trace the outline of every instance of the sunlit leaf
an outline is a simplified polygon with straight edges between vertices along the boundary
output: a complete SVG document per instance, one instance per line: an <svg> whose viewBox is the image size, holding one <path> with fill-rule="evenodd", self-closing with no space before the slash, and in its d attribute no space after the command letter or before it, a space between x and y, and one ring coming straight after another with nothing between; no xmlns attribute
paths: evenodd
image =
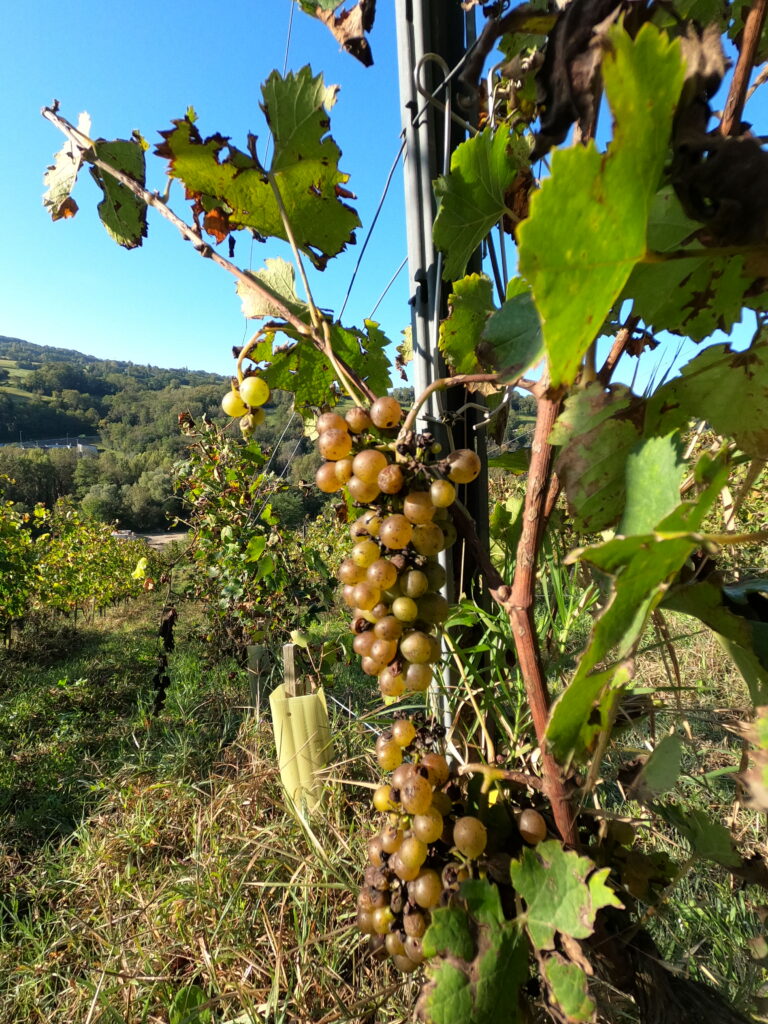
<svg viewBox="0 0 768 1024"><path fill-rule="evenodd" d="M569 1023L587 1022L594 1020L595 1004L589 995L587 977L578 965L567 960L558 953L545 958L543 962L543 974L549 988L551 1000L556 1004Z"/></svg>
<svg viewBox="0 0 768 1024"><path fill-rule="evenodd" d="M78 205L71 196L82 161L82 153L68 139L54 157L54 164L47 168L43 181L47 188L43 198L43 204L50 214L53 221L71 218L77 213ZM78 117L77 130L85 136L90 135L91 127L90 115L83 111Z"/></svg>
<svg viewBox="0 0 768 1024"><path fill-rule="evenodd" d="M105 171L92 166L91 174L101 189L104 197L98 206L99 217L107 231L118 244L128 249L139 247L147 233L147 207L143 200L137 198L131 190ZM108 141L98 140L94 146L97 157L116 169L127 174L143 187L145 183L145 151L140 142L133 140L120 140Z"/></svg>

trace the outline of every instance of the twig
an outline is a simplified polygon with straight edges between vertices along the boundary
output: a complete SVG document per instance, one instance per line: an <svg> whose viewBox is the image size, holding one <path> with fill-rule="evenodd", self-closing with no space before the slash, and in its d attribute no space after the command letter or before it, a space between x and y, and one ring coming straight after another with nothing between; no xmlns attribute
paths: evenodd
<svg viewBox="0 0 768 1024"><path fill-rule="evenodd" d="M433 394L438 391L446 390L450 387L459 386L475 383L487 383L501 386L498 373L480 373L478 374L462 374L444 378L439 378L431 382L415 401L404 422L400 432L400 438L404 437L413 427L421 409ZM503 383L505 387L519 387L533 393L538 393L540 385L521 377L515 381Z"/></svg>
<svg viewBox="0 0 768 1024"><path fill-rule="evenodd" d="M506 781L539 791L543 790L544 784L541 778L523 772L498 768L494 766L475 763L469 763L459 767L459 774L483 774L486 780L492 781Z"/></svg>
<svg viewBox="0 0 768 1024"><path fill-rule="evenodd" d="M598 373L598 378L604 386L609 383L614 370L619 360L624 353L640 318L636 316L630 316L617 334L603 365Z"/></svg>
<svg viewBox="0 0 768 1024"><path fill-rule="evenodd" d="M746 476L731 506L724 524L726 531L734 530L736 517L744 501L766 465L766 460L757 458L752 460L748 468Z"/></svg>
<svg viewBox="0 0 768 1024"><path fill-rule="evenodd" d="M768 0L755 0L746 17L738 59L725 105L720 127L721 135L731 136L735 128L740 124L751 74L768 7Z"/></svg>

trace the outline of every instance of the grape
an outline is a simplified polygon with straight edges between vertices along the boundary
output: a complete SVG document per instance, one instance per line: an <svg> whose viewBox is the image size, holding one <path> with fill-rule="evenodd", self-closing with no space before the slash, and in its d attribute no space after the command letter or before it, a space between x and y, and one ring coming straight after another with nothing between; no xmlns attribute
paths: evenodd
<svg viewBox="0 0 768 1024"><path fill-rule="evenodd" d="M457 890L463 881L466 881L469 877L469 872L465 865L455 862L450 862L444 866L441 877L444 889L451 890Z"/></svg>
<svg viewBox="0 0 768 1024"><path fill-rule="evenodd" d="M380 492L377 482L368 483L353 475L347 483L347 488L349 493L353 500L359 504L369 504L377 498Z"/></svg>
<svg viewBox="0 0 768 1024"><path fill-rule="evenodd" d="M388 641L377 638L371 647L370 654L371 658L380 662L382 666L382 672L394 658L397 652L397 645L396 641Z"/></svg>
<svg viewBox="0 0 768 1024"><path fill-rule="evenodd" d="M444 545L446 549L451 547L457 539L458 535L455 525L451 522L445 522L441 527L444 537Z"/></svg>
<svg viewBox="0 0 768 1024"><path fill-rule="evenodd" d="M545 839L547 835L547 827L544 819L539 812L532 809L527 809L522 811L517 820L518 829L524 841L529 844L533 845Z"/></svg>
<svg viewBox="0 0 768 1024"><path fill-rule="evenodd" d="M379 689L383 696L393 698L401 696L405 691L405 681L400 673L393 674L387 669L378 674Z"/></svg>
<svg viewBox="0 0 768 1024"><path fill-rule="evenodd" d="M367 483L375 483L380 473L388 464L387 456L382 452L376 449L365 449L355 455L353 461L353 471L355 476Z"/></svg>
<svg viewBox="0 0 768 1024"><path fill-rule="evenodd" d="M336 464L333 462L326 462L318 468L315 477L315 483L319 490L324 493L333 493L341 489L342 485L336 474Z"/></svg>
<svg viewBox="0 0 768 1024"><path fill-rule="evenodd" d="M430 590L437 592L442 588L446 581L446 572L442 565L434 559L430 559L425 565L423 570L427 577Z"/></svg>
<svg viewBox="0 0 768 1024"><path fill-rule="evenodd" d="M372 423L366 410L356 406L346 411L344 419L349 430L354 434L360 434L371 428Z"/></svg>
<svg viewBox="0 0 768 1024"><path fill-rule="evenodd" d="M344 458L350 453L352 444L350 436L346 430L330 429L319 435L318 442L318 448L322 456L327 459L335 461Z"/></svg>
<svg viewBox="0 0 768 1024"><path fill-rule="evenodd" d="M413 778L416 770L414 765L409 762L405 762L394 771L391 780L392 785L395 790L402 790L405 785Z"/></svg>
<svg viewBox="0 0 768 1024"><path fill-rule="evenodd" d="M402 635L403 629L403 623L393 615L388 614L379 619L374 627L375 634L382 639L389 640L396 640Z"/></svg>
<svg viewBox="0 0 768 1024"><path fill-rule="evenodd" d="M441 509L450 507L456 501L456 489L450 481L442 479L436 479L431 483L429 493L434 506Z"/></svg>
<svg viewBox="0 0 768 1024"><path fill-rule="evenodd" d="M366 511L356 520L356 524L359 524L359 529L361 537L366 535L374 538L378 537L381 523L381 517L376 511Z"/></svg>
<svg viewBox="0 0 768 1024"><path fill-rule="evenodd" d="M383 558L379 558L370 565L367 570L367 578L369 582L373 584L381 590L385 590L394 585L398 578L398 573L396 568L390 560Z"/></svg>
<svg viewBox="0 0 768 1024"><path fill-rule="evenodd" d="M380 601L371 610L371 614L376 622L389 614L389 606L384 601Z"/></svg>
<svg viewBox="0 0 768 1024"><path fill-rule="evenodd" d="M402 622L413 622L418 616L418 607L415 601L409 597L398 597L392 602L391 609L394 616Z"/></svg>
<svg viewBox="0 0 768 1024"><path fill-rule="evenodd" d="M429 492L423 491L412 491L405 498L403 504L403 513L409 521L415 524L423 524L431 521L435 513L435 508L430 497Z"/></svg>
<svg viewBox="0 0 768 1024"><path fill-rule="evenodd" d="M450 775L450 770L446 759L440 754L434 752L430 752L421 757L420 766L426 769L428 774L428 779L433 786L440 787L446 783Z"/></svg>
<svg viewBox="0 0 768 1024"><path fill-rule="evenodd" d="M450 612L450 603L440 594L429 592L423 595L417 602L419 619L432 625L437 624L441 624L446 621Z"/></svg>
<svg viewBox="0 0 768 1024"><path fill-rule="evenodd" d="M381 556L379 547L374 541L365 539L357 542L352 549L350 557L355 564L366 569Z"/></svg>
<svg viewBox="0 0 768 1024"><path fill-rule="evenodd" d="M429 581L426 573L419 570L410 570L401 575L400 582L402 593L406 596L413 599L419 598L429 590Z"/></svg>
<svg viewBox="0 0 768 1024"><path fill-rule="evenodd" d="M396 853L403 841L403 831L397 825L389 824L384 827L381 833L381 837L382 849L388 854Z"/></svg>
<svg viewBox="0 0 768 1024"><path fill-rule="evenodd" d="M433 804L422 813L413 817L411 826L414 836L426 843L436 842L442 836L444 825L443 816L434 805L434 797L441 794L433 794Z"/></svg>
<svg viewBox="0 0 768 1024"><path fill-rule="evenodd" d="M372 656L366 656L361 659L360 667L365 674L374 677L378 677L386 666L386 663L379 660Z"/></svg>
<svg viewBox="0 0 768 1024"><path fill-rule="evenodd" d="M388 548L397 550L405 548L412 538L414 531L412 524L403 515L393 514L385 518L382 522L379 536L382 543Z"/></svg>
<svg viewBox="0 0 768 1024"><path fill-rule="evenodd" d="M453 842L460 853L471 859L479 857L485 849L487 842L487 830L480 820L471 816L460 817L455 823L453 830Z"/></svg>
<svg viewBox="0 0 768 1024"><path fill-rule="evenodd" d="M349 558L342 561L337 572L338 580L344 584L354 584L359 583L366 579L366 569L358 565Z"/></svg>
<svg viewBox="0 0 768 1024"><path fill-rule="evenodd" d="M336 479L343 485L348 482L352 475L352 460L348 457L347 457L334 462Z"/></svg>
<svg viewBox="0 0 768 1024"><path fill-rule="evenodd" d="M376 744L376 756L379 766L385 771L391 771L397 768L402 762L402 751L400 747L393 739L380 736Z"/></svg>
<svg viewBox="0 0 768 1024"><path fill-rule="evenodd" d="M427 664L431 659L433 651L431 639L428 635L418 630L410 632L400 640L400 651L403 658L414 664ZM397 600L400 601L408 601L405 597ZM394 612L397 601L392 606Z"/></svg>
<svg viewBox="0 0 768 1024"><path fill-rule="evenodd" d="M405 481L404 475L400 467L394 464L391 464L382 469L378 474L377 481L381 491L386 494L391 495L397 494L402 488Z"/></svg>
<svg viewBox="0 0 768 1024"><path fill-rule="evenodd" d="M381 594L379 589L366 580L354 585L353 594L356 606L365 611L369 611L379 602Z"/></svg>
<svg viewBox="0 0 768 1024"><path fill-rule="evenodd" d="M409 895L416 904L425 909L429 909L438 905L443 890L442 881L439 874L431 869L424 869L409 886Z"/></svg>
<svg viewBox="0 0 768 1024"><path fill-rule="evenodd" d="M346 432L348 428L346 421L339 414L332 412L326 412L320 415L315 425L319 435L328 430L338 430Z"/></svg>
<svg viewBox="0 0 768 1024"><path fill-rule="evenodd" d="M410 836L403 841L398 851L398 856L402 865L409 869L414 866L421 868L427 856L428 852L427 844L414 836Z"/></svg>
<svg viewBox="0 0 768 1024"><path fill-rule="evenodd" d="M393 957L405 957L405 949L404 944L398 932L390 931L385 938L385 947L388 954Z"/></svg>
<svg viewBox="0 0 768 1024"><path fill-rule="evenodd" d="M375 933L381 935L385 935L389 930L391 925L394 921L394 915L389 907L384 907L373 910L372 917L372 923Z"/></svg>
<svg viewBox="0 0 768 1024"><path fill-rule="evenodd" d="M422 692L427 690L432 680L433 674L432 666L429 664L420 664L412 663L407 665L403 676L406 690L410 692Z"/></svg>
<svg viewBox="0 0 768 1024"><path fill-rule="evenodd" d="M358 910L356 920L357 927L362 934L374 934L373 913L370 911Z"/></svg>
<svg viewBox="0 0 768 1024"><path fill-rule="evenodd" d="M368 840L367 847L368 859L371 864L376 867L382 867L384 863L382 856L383 848L381 837L377 835Z"/></svg>
<svg viewBox="0 0 768 1024"><path fill-rule="evenodd" d="M224 412L229 416L240 418L248 413L248 408L241 398L238 392L232 389L223 396L221 404Z"/></svg>
<svg viewBox="0 0 768 1024"><path fill-rule="evenodd" d="M264 405L268 400L270 396L270 389L264 380L260 377L253 375L245 377L240 383L239 388L241 400L251 407L254 408Z"/></svg>
<svg viewBox="0 0 768 1024"><path fill-rule="evenodd" d="M410 866L403 864L400 858L400 851L398 850L390 859L388 863L399 879L406 882L411 881L417 877L420 871L420 867L414 865Z"/></svg>
<svg viewBox="0 0 768 1024"><path fill-rule="evenodd" d="M395 955L391 958L396 969L402 973L410 973L416 970L418 966L418 964L406 956Z"/></svg>
<svg viewBox="0 0 768 1024"><path fill-rule="evenodd" d="M401 802L404 809L408 814L423 814L428 808L432 801L432 787L428 780L421 775L415 774L404 784L400 791Z"/></svg>
<svg viewBox="0 0 768 1024"><path fill-rule="evenodd" d="M449 467L448 476L453 483L465 484L474 481L481 472L481 461L475 452L468 449L461 449L451 453L448 457Z"/></svg>
<svg viewBox="0 0 768 1024"><path fill-rule="evenodd" d="M419 554L427 556L435 556L445 548L445 538L442 529L435 523L429 522L414 526L410 540L414 548Z"/></svg>
<svg viewBox="0 0 768 1024"><path fill-rule="evenodd" d="M450 814L452 807L452 802L449 796L445 793L441 791L436 791L433 796L431 809L437 811L444 816Z"/></svg>
<svg viewBox="0 0 768 1024"><path fill-rule="evenodd" d="M422 963L425 959L423 951L421 938L410 935L406 937L404 945L406 958L418 965Z"/></svg>
<svg viewBox="0 0 768 1024"><path fill-rule="evenodd" d="M424 914L418 911L413 911L403 916L403 925L406 935L412 937L421 938L424 934L426 930L426 920ZM374 928L376 917L377 911L374 911Z"/></svg>
<svg viewBox="0 0 768 1024"><path fill-rule="evenodd" d="M388 429L396 427L399 424L402 417L402 410L398 401L392 397L385 396L378 399L372 404L369 415L374 425L380 429Z"/></svg>
<svg viewBox="0 0 768 1024"><path fill-rule="evenodd" d="M385 784L380 786L374 791L373 800L373 805L376 810L380 812L385 812L397 810L399 805L397 801L395 801L393 791L391 786Z"/></svg>
<svg viewBox="0 0 768 1024"><path fill-rule="evenodd" d="M353 593L354 589L354 585L348 584L344 584L342 591L342 598L345 604L347 604L350 608L354 609L355 605Z"/></svg>
<svg viewBox="0 0 768 1024"><path fill-rule="evenodd" d="M354 639L352 645L355 653L361 657L366 657L370 655L373 644L375 641L375 635L369 630L358 634Z"/></svg>
<svg viewBox="0 0 768 1024"><path fill-rule="evenodd" d="M413 723L408 719L403 718L395 720L392 726L392 738L402 747L408 747L416 735L416 729Z"/></svg>

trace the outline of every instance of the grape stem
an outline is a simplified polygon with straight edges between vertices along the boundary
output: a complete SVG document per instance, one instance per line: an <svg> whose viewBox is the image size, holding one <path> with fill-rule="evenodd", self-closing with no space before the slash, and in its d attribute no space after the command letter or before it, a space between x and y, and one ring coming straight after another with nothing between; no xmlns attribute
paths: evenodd
<svg viewBox="0 0 768 1024"><path fill-rule="evenodd" d="M439 378L430 383L415 401L404 422L398 438L398 442L404 439L405 435L412 430L420 411L424 405L434 393L456 386L464 386L475 383L501 384L498 373L487 373L483 374L461 374L444 378ZM538 385L533 382L521 377L516 380L503 382L505 387L519 387L534 394L538 394Z"/></svg>
<svg viewBox="0 0 768 1024"><path fill-rule="evenodd" d="M544 784L541 778L522 772L498 768L494 766L477 763L468 763L458 769L460 775L471 774L482 774L484 778L483 788L489 787L494 781L506 781L539 791L543 789Z"/></svg>

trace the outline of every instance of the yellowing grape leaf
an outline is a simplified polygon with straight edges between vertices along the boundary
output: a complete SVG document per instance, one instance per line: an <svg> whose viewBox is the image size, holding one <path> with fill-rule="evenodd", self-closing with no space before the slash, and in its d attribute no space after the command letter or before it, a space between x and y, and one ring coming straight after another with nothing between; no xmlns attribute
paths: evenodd
<svg viewBox="0 0 768 1024"><path fill-rule="evenodd" d="M666 157L671 125L683 78L679 44L646 23L633 41L621 26L608 30L608 47L602 66L606 93L614 119L614 136L605 155L598 152L594 144L555 151L551 160L551 175L532 198L530 216L518 229L520 273L529 281L541 319L552 384L570 384L577 374L582 357L599 332L606 317L634 267L646 252L646 229L651 201L656 191Z"/></svg>
<svg viewBox="0 0 768 1024"><path fill-rule="evenodd" d="M488 127L456 148L452 154L449 173L437 179L434 186L439 206L433 229L433 236L436 247L445 253L444 278L455 281L464 274L469 259L493 226L506 213L505 194L520 170L528 167L529 151L527 143L511 131L505 123L495 131Z"/></svg>
<svg viewBox="0 0 768 1024"><path fill-rule="evenodd" d="M295 287L295 271L293 265L279 257L265 259L265 268L250 275L262 286L267 289L293 313L309 322L309 313L307 305L298 298ZM239 280L235 289L241 298L243 315L248 318L276 317L281 315L274 304L267 298L254 291Z"/></svg>
<svg viewBox="0 0 768 1024"><path fill-rule="evenodd" d="M103 192L103 198L97 207L99 216L106 230L116 242L124 248L131 249L140 246L147 233L147 205L124 185L105 171L92 166L89 171ZM94 149L97 157L116 169L127 174L143 187L146 175L144 146L137 140L97 140Z"/></svg>
<svg viewBox="0 0 768 1024"><path fill-rule="evenodd" d="M592 935L596 913L603 907L610 906L621 908L622 904L606 883L610 868L597 869L591 860L572 851L566 851L558 840L548 840L538 844L534 849L524 848L520 859L512 861L510 869L512 885L526 904L524 920L532 942L538 950L553 950L557 932L578 939Z"/></svg>
<svg viewBox="0 0 768 1024"><path fill-rule="evenodd" d="M43 204L50 214L53 221L74 217L78 209L77 203L71 196L82 161L81 151L75 148L68 139L55 155L53 164L46 169L43 181L47 188L43 198ZM91 133L91 118L86 112L82 112L78 117L77 130L87 137Z"/></svg>

